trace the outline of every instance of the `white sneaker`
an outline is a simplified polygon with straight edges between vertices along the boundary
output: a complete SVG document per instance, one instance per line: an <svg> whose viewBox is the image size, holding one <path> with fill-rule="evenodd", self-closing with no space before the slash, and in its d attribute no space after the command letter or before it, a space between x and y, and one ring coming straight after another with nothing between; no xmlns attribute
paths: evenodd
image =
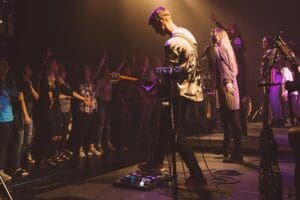
<svg viewBox="0 0 300 200"><path fill-rule="evenodd" d="M0 170L0 175L4 181L9 181L13 178L11 176L5 173L4 174L4 170Z"/></svg>
<svg viewBox="0 0 300 200"><path fill-rule="evenodd" d="M65 150L65 152L64 153L68 156L70 157L73 156L73 152L69 150Z"/></svg>
<svg viewBox="0 0 300 200"><path fill-rule="evenodd" d="M84 151L80 151L79 154L79 158L85 158L86 156L85 152Z"/></svg>
<svg viewBox="0 0 300 200"><path fill-rule="evenodd" d="M103 154L101 152L95 149L90 150L92 151L93 155L97 156L101 156Z"/></svg>
<svg viewBox="0 0 300 200"><path fill-rule="evenodd" d="M33 164L36 162L32 157L32 155L30 153L27 155L27 159L28 163Z"/></svg>
<svg viewBox="0 0 300 200"><path fill-rule="evenodd" d="M92 156L93 154L93 153L90 149L87 153L87 156Z"/></svg>
<svg viewBox="0 0 300 200"><path fill-rule="evenodd" d="M89 155L87 156L93 156L91 155L100 156L103 154L99 151L98 152L95 148L90 150L89 150L87 154Z"/></svg>
<svg viewBox="0 0 300 200"><path fill-rule="evenodd" d="M25 177L29 175L29 171L28 173L25 169L20 168L16 170L15 175L21 177Z"/></svg>

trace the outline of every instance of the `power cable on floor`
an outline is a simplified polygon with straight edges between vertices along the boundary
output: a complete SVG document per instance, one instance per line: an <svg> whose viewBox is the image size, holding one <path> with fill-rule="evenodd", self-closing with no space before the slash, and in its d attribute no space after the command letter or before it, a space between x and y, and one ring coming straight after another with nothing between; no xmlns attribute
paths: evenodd
<svg viewBox="0 0 300 200"><path fill-rule="evenodd" d="M240 180L236 178L231 177L233 176L242 175L242 173L241 173L236 170L232 171L233 170L216 170L213 174L209 167L203 151L201 152L204 163L209 173L213 178L212 180L214 183L221 184L236 184L240 182ZM201 144L200 140L200 136L198 135L197 137L199 145L200 144ZM211 144L211 135L209 135L209 144Z"/></svg>

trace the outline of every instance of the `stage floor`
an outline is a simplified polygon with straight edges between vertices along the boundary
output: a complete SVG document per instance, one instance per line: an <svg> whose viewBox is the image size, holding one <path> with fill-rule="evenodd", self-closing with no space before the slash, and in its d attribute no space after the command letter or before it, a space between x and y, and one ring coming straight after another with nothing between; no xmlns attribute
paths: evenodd
<svg viewBox="0 0 300 200"><path fill-rule="evenodd" d="M111 184L117 179L129 173L137 170L136 164L142 161L142 157L141 152L114 153L100 159L95 159L75 160L71 161L59 169L55 169L41 173L41 170L32 170L32 175L26 180L21 180L12 184L14 199L19 200L101 200L159 200L172 199L170 187L167 185L157 188L151 191L142 191L130 189L116 188ZM243 146L245 153L244 164L230 164L222 162L222 157L213 153L220 145L223 139L221 133L212 133L199 135L199 141L197 136L187 137L196 151L196 155L207 179L208 186L198 191L190 192L180 190L179 195L180 199L229 200L252 200L259 199L258 184L258 179L259 151L258 147L259 135L261 128L261 124L249 124L249 135L243 138ZM294 199L290 196L295 190L293 185L294 167L294 161L293 154L289 146L287 136L287 129L273 129L274 135L279 144L279 161L282 175L284 190L284 200L290 200ZM243 174L239 176L231 176L236 180L240 181L235 184L222 184L216 183L213 177L210 173L214 174L218 170L236 170ZM178 176L179 183L184 183L184 174L180 157L178 156L177 162ZM205 151L204 156L210 172L209 172L204 162L202 151ZM233 179L227 179L230 183ZM167 161L164 165L168 166Z"/></svg>
<svg viewBox="0 0 300 200"><path fill-rule="evenodd" d="M112 186L113 181L127 174L136 170L136 165L135 165L94 177L79 181L75 181L67 185L61 187L53 188L35 195L33 199L42 200L155 200L161 200L172 199L170 187L166 186L155 189L151 191L141 191L130 189L116 188ZM257 186L258 180L257 168L259 161L258 157L254 156L245 156L245 164L233 164L223 163L220 156L210 153L204 154L208 166L213 174L216 170L236 170L242 173L242 175L232 177L240 181L239 183L233 184L219 184L214 182L212 177L209 173L204 163L202 154L197 152L197 157L206 177L208 181L208 186L200 190L189 193L190 192L179 190L179 197L180 199L227 200L225 199L248 200L260 199ZM280 164L284 186L284 199L293 199L288 197L289 192L293 190L293 173L294 163L285 160L280 162ZM181 184L184 180L182 164L180 160L178 160L177 165L179 173L179 181ZM227 181L232 181L231 179Z"/></svg>

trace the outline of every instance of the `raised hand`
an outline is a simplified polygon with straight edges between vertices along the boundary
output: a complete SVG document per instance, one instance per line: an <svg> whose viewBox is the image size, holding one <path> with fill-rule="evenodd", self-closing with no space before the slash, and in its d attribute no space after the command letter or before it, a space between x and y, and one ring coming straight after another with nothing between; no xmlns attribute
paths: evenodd
<svg viewBox="0 0 300 200"><path fill-rule="evenodd" d="M214 22L218 22L217 21L215 17L215 15L212 11L209 16L210 20Z"/></svg>
<svg viewBox="0 0 300 200"><path fill-rule="evenodd" d="M102 66L106 60L107 56L107 51L106 48L103 52L103 54L100 59L100 66Z"/></svg>
<svg viewBox="0 0 300 200"><path fill-rule="evenodd" d="M105 49L103 53L103 58L106 58L107 56L107 50Z"/></svg>

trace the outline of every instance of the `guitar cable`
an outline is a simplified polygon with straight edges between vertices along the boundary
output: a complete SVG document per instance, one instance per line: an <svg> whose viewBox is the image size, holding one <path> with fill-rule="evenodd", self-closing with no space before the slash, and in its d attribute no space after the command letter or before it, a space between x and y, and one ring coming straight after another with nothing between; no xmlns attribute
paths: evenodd
<svg viewBox="0 0 300 200"><path fill-rule="evenodd" d="M237 176L242 175L242 173L236 170L215 170L214 173L212 172L207 163L207 161L205 155L204 150L201 151L202 158L204 162L206 168L212 178L212 182L216 183L218 188L218 185L223 184L236 184L240 182L240 180L236 178L232 177L233 176ZM211 138L211 134L209 134L209 150L211 147L211 142L212 142ZM201 142L200 137L198 134L197 137L199 145L201 145Z"/></svg>

